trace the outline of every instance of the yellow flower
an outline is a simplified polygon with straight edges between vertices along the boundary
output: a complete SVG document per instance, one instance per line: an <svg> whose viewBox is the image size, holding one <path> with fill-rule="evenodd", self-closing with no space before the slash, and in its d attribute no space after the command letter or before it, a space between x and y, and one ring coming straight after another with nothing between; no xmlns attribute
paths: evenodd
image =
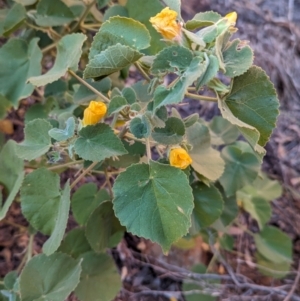
<svg viewBox="0 0 300 301"><path fill-rule="evenodd" d="M104 116L106 114L107 108L105 104L106 103L95 101L91 101L89 105L84 111L83 125L85 126L88 125L93 125L98 123Z"/></svg>
<svg viewBox="0 0 300 301"><path fill-rule="evenodd" d="M187 168L192 162L192 160L191 158L185 149L181 148L174 148L172 149L171 149L169 157L170 163L170 165L178 168L183 169Z"/></svg>
<svg viewBox="0 0 300 301"><path fill-rule="evenodd" d="M169 7L166 7L159 13L155 16L150 18L150 21L155 29L166 39L168 40L172 40L175 38L180 39L181 35L181 25L176 20L177 14L178 13L174 11L169 9Z"/></svg>
<svg viewBox="0 0 300 301"><path fill-rule="evenodd" d="M235 26L237 18L237 13L235 12L230 12L232 13L228 13L225 17L229 22L232 26Z"/></svg>

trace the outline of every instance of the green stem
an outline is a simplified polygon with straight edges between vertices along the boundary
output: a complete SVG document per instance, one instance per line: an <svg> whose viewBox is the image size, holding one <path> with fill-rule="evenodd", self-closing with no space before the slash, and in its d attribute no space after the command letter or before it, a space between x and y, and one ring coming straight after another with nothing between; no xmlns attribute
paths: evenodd
<svg viewBox="0 0 300 301"><path fill-rule="evenodd" d="M78 160L76 161L69 162L62 164L53 166L46 168L49 170L54 170L62 168L71 166L76 164L80 164L84 162L84 160Z"/></svg>
<svg viewBox="0 0 300 301"><path fill-rule="evenodd" d="M118 113L115 113L113 117L112 121L110 125L111 128L114 129L118 118Z"/></svg>
<svg viewBox="0 0 300 301"><path fill-rule="evenodd" d="M97 162L94 162L87 168L74 180L70 186L70 189L73 189L80 180L95 167L99 162L100 161L95 161Z"/></svg>
<svg viewBox="0 0 300 301"><path fill-rule="evenodd" d="M56 47L59 41L58 41L56 42L55 42L49 45L42 49L42 53L44 54L49 51Z"/></svg>
<svg viewBox="0 0 300 301"><path fill-rule="evenodd" d="M69 69L68 71L70 75L77 79L77 80L88 88L98 96L104 101L108 103L111 101L99 91L93 87L80 77L73 71Z"/></svg>
<svg viewBox="0 0 300 301"><path fill-rule="evenodd" d="M27 252L27 262L29 262L31 260L33 251L33 246L34 236L32 233L29 238L29 242Z"/></svg>
<svg viewBox="0 0 300 301"><path fill-rule="evenodd" d="M21 232L26 232L28 230L27 227L21 225L14 222L12 222L8 220L3 220L4 223L8 225L12 226L19 229Z"/></svg>
<svg viewBox="0 0 300 301"><path fill-rule="evenodd" d="M151 159L152 159L151 154L151 150L150 139L148 138L145 139L146 149L148 161L148 165L149 164Z"/></svg>
<svg viewBox="0 0 300 301"><path fill-rule="evenodd" d="M236 220L235 221L234 223L241 229L246 233L253 237L254 237L255 234L246 228L246 227Z"/></svg>
<svg viewBox="0 0 300 301"><path fill-rule="evenodd" d="M71 33L77 31L87 16L89 12L93 5L94 6L96 2L96 0L94 0L89 4L87 5L83 13L76 24L71 29Z"/></svg>
<svg viewBox="0 0 300 301"><path fill-rule="evenodd" d="M109 192L111 198L113 198L113 195L112 186L110 182L110 176L107 171L107 169L105 169L105 176L107 185Z"/></svg>
<svg viewBox="0 0 300 301"><path fill-rule="evenodd" d="M186 92L185 95L187 97L198 100L202 100L212 102L218 102L218 99L213 97L209 97L207 96L194 94Z"/></svg>
<svg viewBox="0 0 300 301"><path fill-rule="evenodd" d="M145 79L149 82L151 81L151 79L145 71L140 65L138 62L135 62L134 64L136 67L140 72Z"/></svg>

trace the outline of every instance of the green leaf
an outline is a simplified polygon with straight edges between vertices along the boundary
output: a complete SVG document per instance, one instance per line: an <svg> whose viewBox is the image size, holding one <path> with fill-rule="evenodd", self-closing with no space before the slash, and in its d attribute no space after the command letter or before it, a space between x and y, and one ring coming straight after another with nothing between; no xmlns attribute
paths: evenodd
<svg viewBox="0 0 300 301"><path fill-rule="evenodd" d="M258 174L260 166L260 161L254 153L246 152L234 145L224 147L221 154L225 162L225 170L223 176L219 180L224 189L227 196L235 195L236 191L240 189L246 185L251 184L256 178Z"/></svg>
<svg viewBox="0 0 300 301"><path fill-rule="evenodd" d="M48 257L46 255L42 254L35 256L26 264L20 276L20 289L22 301L44 300L45 301L61 301L66 299L69 294L73 291L79 282L81 270L81 262L74 259L63 253L55 253Z"/></svg>
<svg viewBox="0 0 300 301"><path fill-rule="evenodd" d="M150 18L154 16L158 13L163 9L163 5L161 4L159 0L127 0L125 7L127 8L129 17L140 22L145 25L149 32L151 37L151 43L150 41L151 46L147 50L147 54L151 54L156 55L165 45L165 43L161 41L162 37L154 28L149 21Z"/></svg>
<svg viewBox="0 0 300 301"><path fill-rule="evenodd" d="M111 99L111 100L108 107L108 111L107 115L110 116L115 113L117 113L124 109L125 107L129 105L126 99L122 96L116 96Z"/></svg>
<svg viewBox="0 0 300 301"><path fill-rule="evenodd" d="M234 237L228 234L224 234L220 239L219 241L220 243L221 248L228 251L232 251L234 247L235 240Z"/></svg>
<svg viewBox="0 0 300 301"><path fill-rule="evenodd" d="M206 67L205 72L201 75L197 81L196 86L197 91L209 82L216 76L219 69L219 62L216 56L212 55L209 55L209 57L206 57L205 63Z"/></svg>
<svg viewBox="0 0 300 301"><path fill-rule="evenodd" d="M144 115L140 116L138 116L132 119L130 123L130 130L133 135L137 138L146 138L150 136L151 132L151 124L148 118Z"/></svg>
<svg viewBox="0 0 300 301"><path fill-rule="evenodd" d="M69 215L70 203L70 188L69 181L68 181L65 186L64 190L62 191L60 200L58 206L57 219L56 217L55 226L50 237L45 243L43 246L43 252L48 256L55 252L59 247L64 235L66 228L68 220Z"/></svg>
<svg viewBox="0 0 300 301"><path fill-rule="evenodd" d="M199 28L208 26L212 25L222 18L223 17L219 14L215 12L211 11L206 11L208 12L202 12L195 15L192 20L187 21L186 24L186 28L189 30L194 30Z"/></svg>
<svg viewBox="0 0 300 301"><path fill-rule="evenodd" d="M14 288L14 286L18 279L18 272L16 271L10 271L10 272L6 274L3 281L5 286L8 290L13 290Z"/></svg>
<svg viewBox="0 0 300 301"><path fill-rule="evenodd" d="M158 86L154 94L154 108L156 109L164 105L173 104L181 102L183 99L187 89L205 70L205 67L202 62L202 59L198 57L195 57L189 66L176 83L176 84L169 89L162 85Z"/></svg>
<svg viewBox="0 0 300 301"><path fill-rule="evenodd" d="M0 93L8 99L16 108L20 99L28 97L33 92L34 88L33 84L28 84L27 81L28 77L33 76L38 76L41 72L41 65L42 53L37 44L39 39L37 38L32 39L29 44L24 40L22 39L12 38L0 48Z"/></svg>
<svg viewBox="0 0 300 301"><path fill-rule="evenodd" d="M83 254L92 250L86 238L85 233L85 229L83 228L75 228L68 232L64 238L58 250L60 252L65 253L69 255L73 258L76 259Z"/></svg>
<svg viewBox="0 0 300 301"><path fill-rule="evenodd" d="M87 126L81 129L79 133L79 137L75 143L75 152L82 158L86 160L93 161L100 161L113 156L119 156L127 153L120 139L116 136L111 128L107 124L101 123L96 125L91 126Z"/></svg>
<svg viewBox="0 0 300 301"><path fill-rule="evenodd" d="M218 145L216 146L230 144L236 141L240 134L236 126L231 124L228 120L225 119L220 116L216 116L210 121L209 126L209 128L211 137L211 141L212 145Z"/></svg>
<svg viewBox="0 0 300 301"><path fill-rule="evenodd" d="M71 10L63 1L59 0L41 0L38 4L36 13L34 14L35 22L40 26L44 27L48 27L64 25L70 23L73 19L74 21L75 17Z"/></svg>
<svg viewBox="0 0 300 301"><path fill-rule="evenodd" d="M87 222L86 229L86 236L91 246L95 252L101 252L105 250L105 248L110 248L114 247L119 243L122 238L124 234L124 228L120 224L119 220L115 216L112 203L110 201L106 201L101 203L99 207L92 213Z"/></svg>
<svg viewBox="0 0 300 301"><path fill-rule="evenodd" d="M152 134L152 138L156 141L164 145L177 144L181 142L185 133L185 127L183 121L180 119L175 117L171 117L166 120L164 128L154 128L154 130Z"/></svg>
<svg viewBox="0 0 300 301"><path fill-rule="evenodd" d="M197 232L202 228L210 226L213 222L219 218L223 210L223 200L221 195L218 189L212 185L209 187L202 183L199 182L192 185L195 206L193 212L192 218L194 223L193 223L196 228Z"/></svg>
<svg viewBox="0 0 300 301"><path fill-rule="evenodd" d="M49 136L56 140L57 141L64 141L72 137L73 137L75 129L75 120L73 117L69 117L66 122L66 128L62 130L62 129L53 128L48 132Z"/></svg>
<svg viewBox="0 0 300 301"><path fill-rule="evenodd" d="M98 191L96 184L92 183L88 183L83 185L79 188L76 191L73 195L71 204L74 217L77 222L81 225L85 225L89 217L92 213L102 202L106 200L111 200L106 190L102 189Z"/></svg>
<svg viewBox="0 0 300 301"><path fill-rule="evenodd" d="M194 147L189 151L189 155L190 155L193 161L191 165L196 171L210 180L214 181L221 177L223 173L225 164L219 152L215 150L211 147L210 141L210 137L208 128L204 125L198 122L193 125L187 128L186 130L188 142Z"/></svg>
<svg viewBox="0 0 300 301"><path fill-rule="evenodd" d="M235 77L241 75L247 71L251 66L253 62L253 52L251 48L247 45L242 44L245 43L239 39L235 39L235 40L228 42L222 53L226 71L224 75L231 77Z"/></svg>
<svg viewBox="0 0 300 301"><path fill-rule="evenodd" d="M64 76L68 69L75 71L77 71L78 67L78 63L80 59L82 52L82 46L87 37L81 33L75 33L73 34L66 35L57 43L57 54L55 62L53 67L46 73L40 76L32 77L29 78L28 81L29 82L36 86L43 86L47 84L51 83L57 80L61 77Z"/></svg>
<svg viewBox="0 0 300 301"><path fill-rule="evenodd" d="M191 223L191 215L193 208L193 198L187 177L181 170L171 166L150 161L150 165L144 164L139 164L133 165L128 168L117 177L113 190L115 198L113 200L115 213L122 225L126 226L127 230L132 233L149 239L160 244L165 252L170 248L171 244L187 233Z"/></svg>
<svg viewBox="0 0 300 301"><path fill-rule="evenodd" d="M275 263L288 262L292 262L292 242L289 236L276 227L270 226L265 226L263 230L260 233L254 234L254 239L258 252L270 261Z"/></svg>
<svg viewBox="0 0 300 301"><path fill-rule="evenodd" d="M5 16L4 20L0 20L0 36L4 35L8 35L22 25L23 22L26 18L26 11L24 7L21 4L15 3L12 7L5 15Z"/></svg>
<svg viewBox="0 0 300 301"><path fill-rule="evenodd" d="M193 58L193 53L188 49L184 47L178 45L165 48L159 52L155 58L151 67L151 73L155 75L163 75L169 72L177 72L175 71L181 72L189 67Z"/></svg>
<svg viewBox="0 0 300 301"><path fill-rule="evenodd" d="M121 288L122 284L120 277L118 273L114 262L110 256L106 254L97 254L93 252L90 252L83 255L82 272L79 285L76 288L75 293L78 298L82 301L111 301L117 294Z"/></svg>
<svg viewBox="0 0 300 301"><path fill-rule="evenodd" d="M97 2L99 9L101 9L106 6L109 2L109 0L97 0Z"/></svg>
<svg viewBox="0 0 300 301"><path fill-rule="evenodd" d="M0 119L4 119L7 115L8 114L8 110L11 108L11 104L9 100L7 98L0 94Z"/></svg>
<svg viewBox="0 0 300 301"><path fill-rule="evenodd" d="M176 11L178 15L179 18L181 18L181 0L163 0L163 1L166 5L168 7L172 10Z"/></svg>
<svg viewBox="0 0 300 301"><path fill-rule="evenodd" d="M39 157L46 153L49 149L51 145L51 139L48 134L49 130L53 127L51 125L48 121L41 119L36 119L26 124L24 131L25 136L25 140L17 145L16 146L16 153L19 158L24 159L30 161Z"/></svg>
<svg viewBox="0 0 300 301"><path fill-rule="evenodd" d="M23 5L24 6L28 6L32 5L38 1L36 0L13 0L17 3L19 3Z"/></svg>
<svg viewBox="0 0 300 301"><path fill-rule="evenodd" d="M118 42L117 44L109 47L103 51L99 54L95 55L89 62L86 67L84 71L84 78L88 79L89 78L95 78L100 77L105 75L109 75L124 68L129 66L143 56L143 54L136 50L130 47L122 45Z"/></svg>
<svg viewBox="0 0 300 301"><path fill-rule="evenodd" d="M278 108L279 104L274 86L270 81L265 72L260 68L256 66L252 66L247 72L240 76L234 78L230 94L219 100L219 107L223 117L233 124L237 125L239 129L255 150L261 153L265 151L261 146L265 145L269 138L275 125L276 119L279 113Z"/></svg>
<svg viewBox="0 0 300 301"><path fill-rule="evenodd" d="M142 80L141 80L132 85L132 87L136 94L137 101L144 102L149 102L151 101L153 97L148 91L149 85L146 81Z"/></svg>
<svg viewBox="0 0 300 301"><path fill-rule="evenodd" d="M104 14L104 21L106 21L110 18L115 16L128 17L128 13L127 9L123 6L119 5L113 5L106 10Z"/></svg>
<svg viewBox="0 0 300 301"><path fill-rule="evenodd" d="M257 265L258 270L264 275L269 276L276 279L280 279L283 278L289 273L290 269L291 263L287 261L278 262L274 262L266 258L258 252L256 252L255 257Z"/></svg>
<svg viewBox="0 0 300 301"><path fill-rule="evenodd" d="M227 197L222 192L222 196L224 201L224 208L219 220L223 228L226 227L231 224L234 219L238 216L239 210L235 196Z"/></svg>
<svg viewBox="0 0 300 301"><path fill-rule="evenodd" d="M137 96L133 88L131 87L126 87L122 90L122 94L125 99L126 99L129 104L134 104L136 102Z"/></svg>
<svg viewBox="0 0 300 301"><path fill-rule="evenodd" d="M22 213L32 226L46 235L50 235L55 227L59 213L61 200L62 196L60 190L60 185L59 183L60 179L58 175L44 168L41 168L34 171L26 176L21 189L21 201Z"/></svg>
<svg viewBox="0 0 300 301"><path fill-rule="evenodd" d="M239 190L237 193L237 198L240 203L241 201L241 204L244 210L248 212L258 223L260 229L262 229L265 225L270 219L271 217L271 207L269 203L263 198L256 197L252 198L248 198L243 195Z"/></svg>
<svg viewBox="0 0 300 301"><path fill-rule="evenodd" d="M28 108L25 114L24 121L25 121L25 125L29 122L34 120L35 119L47 119L48 117L49 112L51 111L51 107L47 106L47 104L44 105L40 103L36 103Z"/></svg>
<svg viewBox="0 0 300 301"><path fill-rule="evenodd" d="M99 96L92 91L87 87L84 85L80 85L78 89L75 93L73 99L75 103L82 103L90 101L95 99ZM111 82L110 78L105 78L97 82L96 80L96 82L90 79L86 80L87 83L97 90L103 93L103 94L107 94L108 92L111 88Z"/></svg>
<svg viewBox="0 0 300 301"><path fill-rule="evenodd" d="M95 58L95 56L106 50L108 48L117 44L121 44L123 46L129 46L133 50L139 50L144 49L150 46L150 40L151 38L147 29L144 25L136 20L124 17L117 16L111 18L107 21L102 24L99 31L95 36L93 42L91 46L89 57L90 59Z"/></svg>

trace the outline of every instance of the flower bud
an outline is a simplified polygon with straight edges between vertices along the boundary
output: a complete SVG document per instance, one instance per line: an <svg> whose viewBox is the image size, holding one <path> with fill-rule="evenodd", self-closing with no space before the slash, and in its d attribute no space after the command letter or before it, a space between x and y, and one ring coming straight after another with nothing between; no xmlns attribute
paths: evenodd
<svg viewBox="0 0 300 301"><path fill-rule="evenodd" d="M183 169L187 168L192 162L192 160L191 158L185 149L181 148L175 148L171 149L169 157L170 165L178 168Z"/></svg>
<svg viewBox="0 0 300 301"><path fill-rule="evenodd" d="M88 125L92 125L96 124L105 116L107 109L105 103L96 101L91 101L89 105L84 111L83 125L85 126Z"/></svg>
<svg viewBox="0 0 300 301"><path fill-rule="evenodd" d="M181 39L181 24L176 20L177 16L177 12L174 11L169 9L169 7L166 7L159 13L155 16L150 18L150 21L155 29L167 40L175 40L173 39L180 41Z"/></svg>

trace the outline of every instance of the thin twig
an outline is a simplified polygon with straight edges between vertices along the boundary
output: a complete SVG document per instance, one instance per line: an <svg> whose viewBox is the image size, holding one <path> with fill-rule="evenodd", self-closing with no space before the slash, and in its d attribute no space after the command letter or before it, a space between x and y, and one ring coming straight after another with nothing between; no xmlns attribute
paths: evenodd
<svg viewBox="0 0 300 301"><path fill-rule="evenodd" d="M296 289L297 289L300 278L300 262L299 260L298 267L297 275L296 277L293 285L290 291L286 297L285 297L284 301L287 301L291 300L292 297Z"/></svg>
<svg viewBox="0 0 300 301"><path fill-rule="evenodd" d="M97 0L93 0L92 2L87 5L83 13L77 22L73 27L72 29L71 27L71 33L77 31L87 16L91 8L95 5L96 1Z"/></svg>
<svg viewBox="0 0 300 301"><path fill-rule="evenodd" d="M136 67L140 72L145 79L149 82L151 81L151 79L148 75L140 65L138 62L135 62L134 64Z"/></svg>
<svg viewBox="0 0 300 301"><path fill-rule="evenodd" d="M81 164L85 161L83 160L76 160L78 161L73 161L62 164L52 166L47 168L49 170L54 170L66 167L70 167L70 166L78 164Z"/></svg>
<svg viewBox="0 0 300 301"><path fill-rule="evenodd" d="M100 161L95 161L97 162L94 162L87 168L74 180L70 186L70 189L73 189L80 180L94 168L99 162Z"/></svg>
<svg viewBox="0 0 300 301"><path fill-rule="evenodd" d="M149 138L145 138L146 150L148 162L149 165L151 159L152 159L151 153L151 149L150 140Z"/></svg>
<svg viewBox="0 0 300 301"><path fill-rule="evenodd" d="M111 101L104 95L99 91L93 87L88 83L80 77L73 71L69 69L68 72L70 75L77 79L80 83L84 85L98 96L104 101L108 103Z"/></svg>
<svg viewBox="0 0 300 301"><path fill-rule="evenodd" d="M196 100L214 102L218 102L218 99L217 98L201 95L191 93L187 92L185 94L186 97L191 98Z"/></svg>

